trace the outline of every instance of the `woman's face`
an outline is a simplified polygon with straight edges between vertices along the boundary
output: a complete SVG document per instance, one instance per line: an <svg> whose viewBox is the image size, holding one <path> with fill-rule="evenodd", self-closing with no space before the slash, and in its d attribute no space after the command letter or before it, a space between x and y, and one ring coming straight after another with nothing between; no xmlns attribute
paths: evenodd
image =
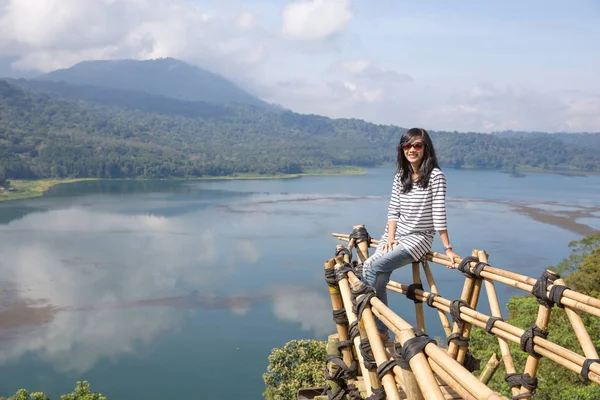
<svg viewBox="0 0 600 400"><path fill-rule="evenodd" d="M403 146L403 151L406 158L412 165L420 165L424 155L424 149L425 145L422 137L415 137L408 143Z"/></svg>

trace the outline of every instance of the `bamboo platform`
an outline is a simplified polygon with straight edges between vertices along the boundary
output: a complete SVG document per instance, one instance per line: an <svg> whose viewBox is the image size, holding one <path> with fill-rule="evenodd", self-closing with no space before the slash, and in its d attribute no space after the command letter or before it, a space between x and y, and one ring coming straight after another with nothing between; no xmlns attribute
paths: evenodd
<svg viewBox="0 0 600 400"><path fill-rule="evenodd" d="M346 243L336 245L335 257L325 261L325 278L329 288L336 332L329 337L327 348L326 373L327 385L320 394L309 397L309 392L300 390L298 399L366 399L370 400L397 399L423 400L436 399L495 400L508 399L486 386L502 362L507 372L505 379L514 399L535 399L539 361L544 357L581 376L592 384L600 384L600 359L579 314L583 312L600 317L600 300L571 290L558 275L548 270L538 279L488 265L488 254L482 250L473 250L472 256L451 260L444 254L429 251L422 261L412 264L413 282L406 284L390 280L386 289L406 296L413 301L417 327L412 326L378 299L373 290L360 280L362 264L369 256L369 248L377 247L378 241L371 238L363 225L355 225L351 234L332 233L332 236ZM495 287L498 282L533 294L541 305L530 329L524 330L503 321ZM553 306L564 308L581 347L581 354L547 340L549 320ZM473 325L482 328L497 338L501 354L493 354L477 377L472 373L480 367L469 351L469 339ZM444 297L435 281L430 264L443 266L458 265L457 273L462 273L465 278L460 298L451 300ZM440 346L426 334L423 305L436 309L448 343L447 349ZM517 343L528 355L524 371L516 372L508 342ZM383 342L375 325L375 317L382 321L395 335L395 341ZM476 311L483 288L485 289L491 316ZM428 289L423 286L420 273L423 272ZM350 263L354 250L356 259Z"/></svg>

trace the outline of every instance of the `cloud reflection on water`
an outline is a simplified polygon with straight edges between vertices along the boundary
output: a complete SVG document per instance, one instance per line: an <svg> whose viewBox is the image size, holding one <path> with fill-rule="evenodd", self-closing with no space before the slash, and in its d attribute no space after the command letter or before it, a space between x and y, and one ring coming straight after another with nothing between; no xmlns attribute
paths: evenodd
<svg viewBox="0 0 600 400"><path fill-rule="evenodd" d="M213 291L234 274L238 266L256 263L262 259L261 250L252 239L228 239L220 243L235 227L223 225L218 213L193 213L171 218L154 215L129 215L77 207L66 209L33 213L0 228L0 271L4 279L0 289L10 289L0 293L1 338L9 338L0 354L0 363L6 363L29 352L63 372L83 372L91 368L101 359L114 359L123 354L137 352L165 332L182 329L186 318L196 308L220 308L243 316L256 302L273 302L273 315L286 322L304 322L305 315L287 301L297 293L309 302L307 309L323 302L317 293L305 293L306 289L290 288L244 296L219 297ZM251 216L233 223L253 230L260 221ZM326 329L316 320L303 323L302 327L320 334Z"/></svg>

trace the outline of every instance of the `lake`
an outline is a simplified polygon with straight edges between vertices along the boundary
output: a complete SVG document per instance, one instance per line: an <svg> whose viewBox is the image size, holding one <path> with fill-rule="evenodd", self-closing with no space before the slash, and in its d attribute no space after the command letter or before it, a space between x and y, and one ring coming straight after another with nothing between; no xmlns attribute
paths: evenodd
<svg viewBox="0 0 600 400"><path fill-rule="evenodd" d="M42 198L0 203L0 366L0 395L7 396L23 387L53 396L70 392L77 380L85 380L110 399L227 398L260 399L264 388L262 379L271 349L293 339L312 338L323 340L335 330L331 317L331 305L323 275L323 262L333 255L337 242L330 233L350 233L354 224L365 224L373 238L379 238L384 229L393 168L376 168L364 175L303 177L295 179L190 181L107 181L85 182L54 187ZM448 183L448 214L450 238L456 252L465 257L475 248L488 251L493 266L538 277L547 266L554 265L569 254L568 242L600 229L600 177L534 173L516 177L502 172L445 169ZM463 280L462 273L437 266L433 271L444 297L459 298ZM414 325L413 303L396 294L390 294L390 307ZM435 314L426 306L428 334L439 335L443 332ZM394 271L393 279L410 284L411 272L410 268ZM501 303L519 292L498 284ZM436 237L433 250L441 251L441 241ZM487 310L484 295L481 310Z"/></svg>

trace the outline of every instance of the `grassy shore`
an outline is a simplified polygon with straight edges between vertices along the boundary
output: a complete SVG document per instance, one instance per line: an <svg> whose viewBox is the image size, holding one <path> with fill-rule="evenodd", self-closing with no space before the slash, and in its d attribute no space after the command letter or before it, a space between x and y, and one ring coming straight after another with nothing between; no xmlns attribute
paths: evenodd
<svg viewBox="0 0 600 400"><path fill-rule="evenodd" d="M313 169L297 174L257 174L239 173L226 176L216 176L192 178L187 178L184 180L231 180L254 179L277 179L298 178L302 176L317 176L348 175L365 174L366 170L355 167L341 167L329 169ZM10 187L16 188L17 192L7 193L0 193L0 201L18 200L42 196L44 192L56 185L93 180L100 180L95 178L79 178L77 179L52 179L30 180L11 180Z"/></svg>

